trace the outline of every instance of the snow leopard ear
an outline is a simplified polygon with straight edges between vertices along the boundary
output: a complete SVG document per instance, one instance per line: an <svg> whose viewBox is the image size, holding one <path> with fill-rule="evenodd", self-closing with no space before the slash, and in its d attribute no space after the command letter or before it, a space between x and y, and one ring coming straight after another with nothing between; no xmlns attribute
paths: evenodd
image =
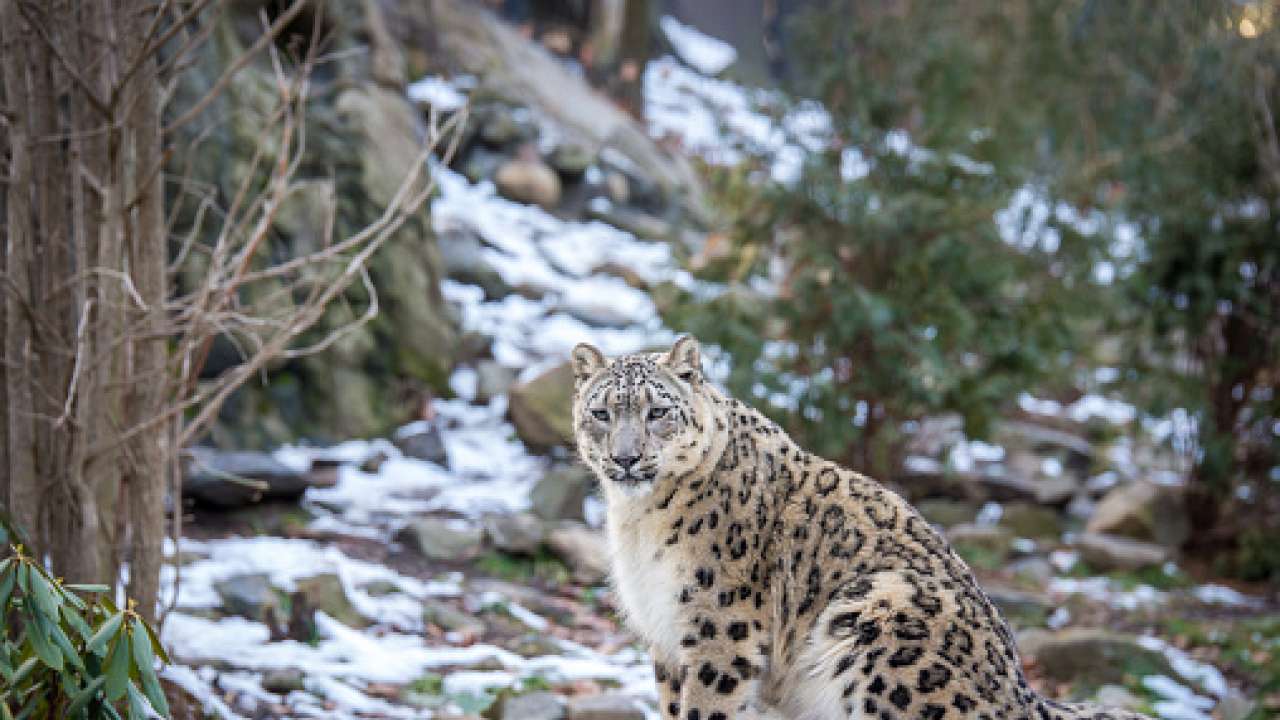
<svg viewBox="0 0 1280 720"><path fill-rule="evenodd" d="M690 335L686 335L679 338L663 362L677 377L686 382L693 384L700 382L703 376L701 361L701 353L698 341Z"/></svg>
<svg viewBox="0 0 1280 720"><path fill-rule="evenodd" d="M573 348L571 355L571 365L574 377L576 383L582 383L606 367L606 359L598 349L588 343L580 343Z"/></svg>

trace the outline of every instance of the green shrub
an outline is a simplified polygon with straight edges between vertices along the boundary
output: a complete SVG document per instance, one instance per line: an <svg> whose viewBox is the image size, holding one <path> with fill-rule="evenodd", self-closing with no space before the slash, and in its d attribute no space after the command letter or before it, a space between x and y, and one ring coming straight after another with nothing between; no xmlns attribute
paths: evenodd
<svg viewBox="0 0 1280 720"><path fill-rule="evenodd" d="M9 543L11 555L0 561L0 614L5 620L0 643L0 719L13 720L28 718L148 718L149 709L168 718L168 706L155 669L155 659L169 660L154 631L134 609L132 600L124 610L112 603L108 586L67 584L49 574L38 560L28 555L22 543ZM13 539L16 534L6 524L0 534Z"/></svg>

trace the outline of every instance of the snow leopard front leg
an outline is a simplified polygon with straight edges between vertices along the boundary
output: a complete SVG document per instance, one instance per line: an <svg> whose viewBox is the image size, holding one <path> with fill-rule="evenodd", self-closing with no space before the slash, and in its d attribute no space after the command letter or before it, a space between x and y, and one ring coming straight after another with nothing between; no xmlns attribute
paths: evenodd
<svg viewBox="0 0 1280 720"><path fill-rule="evenodd" d="M687 626L681 639L678 663L667 674L666 691L660 690L663 716L689 720L767 720L780 717L765 708L760 689L766 662L757 634L760 626L749 617L722 612L713 617L708 614L695 616Z"/></svg>

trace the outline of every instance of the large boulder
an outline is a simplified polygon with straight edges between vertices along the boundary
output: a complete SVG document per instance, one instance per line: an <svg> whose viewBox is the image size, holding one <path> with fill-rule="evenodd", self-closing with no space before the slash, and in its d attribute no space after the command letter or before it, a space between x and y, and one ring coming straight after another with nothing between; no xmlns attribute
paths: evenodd
<svg viewBox="0 0 1280 720"><path fill-rule="evenodd" d="M648 716L642 703L630 696L613 693L576 697L569 702L568 720L645 720Z"/></svg>
<svg viewBox="0 0 1280 720"><path fill-rule="evenodd" d="M224 509L243 507L264 500L297 500L311 484L309 474L284 465L268 453L244 451L238 452L225 452L203 447L188 448L188 457L183 470L183 496L204 505Z"/></svg>
<svg viewBox="0 0 1280 720"><path fill-rule="evenodd" d="M524 695L509 697L503 702L500 718L504 720L564 720L566 716L566 701L559 696L549 692L537 692Z"/></svg>
<svg viewBox="0 0 1280 720"><path fill-rule="evenodd" d="M228 614L241 616L267 625L275 630L282 629L288 620L283 601L284 594L273 586L268 576L264 574L248 574L234 576L214 583L214 588L221 601L221 608Z"/></svg>
<svg viewBox="0 0 1280 720"><path fill-rule="evenodd" d="M1180 491L1176 488L1167 487L1148 482L1140 481L1117 487L1108 492L1098 504L1086 527L1087 532L1109 534L1156 543L1173 548L1181 546L1190 536L1190 526Z"/></svg>
<svg viewBox="0 0 1280 720"><path fill-rule="evenodd" d="M290 595L290 609L289 634L296 639L306 641L314 637L314 615L317 610L348 626L358 628L365 628L371 623L357 611L347 595L341 579L335 573L325 573L316 576L300 579L295 582L295 589Z"/></svg>
<svg viewBox="0 0 1280 720"><path fill-rule="evenodd" d="M536 377L511 389L510 394L509 415L518 435L527 445L537 448L546 448L572 445L574 433L571 412L573 385L572 371L567 362L544 372Z"/></svg>
<svg viewBox="0 0 1280 720"><path fill-rule="evenodd" d="M542 521L529 513L514 513L512 514L494 514L484 517L482 521L485 536L493 547L508 554L525 555L534 555L541 546L546 534Z"/></svg>
<svg viewBox="0 0 1280 720"><path fill-rule="evenodd" d="M1057 682L1078 683L1093 687L1109 684L1123 684L1126 677L1141 676L1156 674L1175 675L1163 654L1146 648L1133 636L1103 628L1069 628L1060 631L1028 630L1018 634L1017 639L1020 652L1023 656L1034 659L1040 672L1047 678Z"/></svg>

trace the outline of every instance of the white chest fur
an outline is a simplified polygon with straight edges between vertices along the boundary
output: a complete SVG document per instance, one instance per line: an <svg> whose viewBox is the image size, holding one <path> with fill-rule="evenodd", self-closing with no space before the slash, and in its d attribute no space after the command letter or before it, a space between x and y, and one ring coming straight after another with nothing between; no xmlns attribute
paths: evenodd
<svg viewBox="0 0 1280 720"><path fill-rule="evenodd" d="M610 508L608 520L608 535L612 564L614 587L625 614L628 626L647 643L656 659L673 660L678 652L681 579L688 572L678 548L663 546L659 533L661 529L651 517L635 516L616 506Z"/></svg>

